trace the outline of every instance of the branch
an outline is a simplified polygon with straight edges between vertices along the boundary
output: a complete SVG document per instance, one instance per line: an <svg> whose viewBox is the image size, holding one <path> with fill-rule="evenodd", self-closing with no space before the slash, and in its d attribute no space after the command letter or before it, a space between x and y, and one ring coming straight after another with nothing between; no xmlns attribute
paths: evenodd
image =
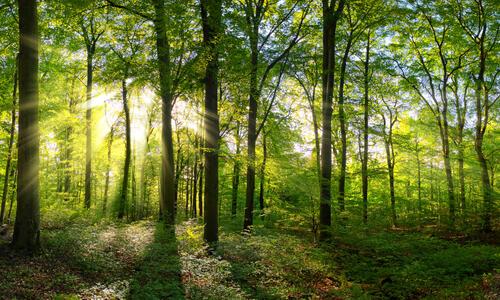
<svg viewBox="0 0 500 300"><path fill-rule="evenodd" d="M271 110L274 105L277 94L278 89L281 83L282 78L287 61L286 61L282 64L278 78L278 81L274 89L272 98L268 107L265 112L264 117L256 132L255 139L257 139L267 120L269 114Z"/></svg>
<svg viewBox="0 0 500 300"><path fill-rule="evenodd" d="M308 14L309 6L308 6L305 11L302 15L297 31L294 37L286 49L269 64L266 68L260 82L258 90L258 94L259 96L263 88L264 83L266 80L269 73L274 67L279 62L286 57L287 57L292 48L297 44L300 39L299 37L305 17Z"/></svg>
<svg viewBox="0 0 500 300"><path fill-rule="evenodd" d="M126 6L117 4L114 1L110 0L106 0L107 3L112 7L123 9L132 13L136 15L146 19L150 21L153 21L154 19L153 17L149 15L138 11Z"/></svg>

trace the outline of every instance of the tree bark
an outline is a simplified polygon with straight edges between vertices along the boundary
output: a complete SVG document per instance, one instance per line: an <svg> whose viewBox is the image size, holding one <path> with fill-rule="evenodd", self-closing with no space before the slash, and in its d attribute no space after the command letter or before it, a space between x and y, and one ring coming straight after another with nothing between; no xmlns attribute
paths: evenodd
<svg viewBox="0 0 500 300"><path fill-rule="evenodd" d="M261 216L264 212L264 188L265 174L265 170L267 158L267 139L266 134L267 133L263 132L263 141L262 139L263 147L263 160L260 172L260 186L259 199L259 203L261 212Z"/></svg>
<svg viewBox="0 0 500 300"><path fill-rule="evenodd" d="M364 224L367 224L368 214L368 146L369 134L368 130L369 116L369 71L370 49L370 31L368 31L367 38L367 42L365 59L364 66L364 92L363 115L363 148L362 171L362 183L363 205L363 220Z"/></svg>
<svg viewBox="0 0 500 300"><path fill-rule="evenodd" d="M203 29L203 39L205 48L208 53L208 59L205 71L205 125L205 140L204 144L205 152L205 189L204 187L205 209L204 220L205 224L204 231L204 238L208 243L218 242L218 190L219 186L218 177L219 133L218 98L218 82L219 64L218 59L219 53L218 44L218 39L222 31L222 0L200 0L200 4Z"/></svg>
<svg viewBox="0 0 500 300"><path fill-rule="evenodd" d="M106 214L107 208L107 204L109 195L110 175L111 162L112 146L113 141L114 137L114 126L111 126L111 127L108 139L107 150L107 164L106 169L105 180L104 197L102 210L103 214Z"/></svg>
<svg viewBox="0 0 500 300"><path fill-rule="evenodd" d="M20 49L19 54L19 122L18 145L18 179L17 210L12 245L14 249L31 252L38 250L40 243L40 219L39 196L39 139L38 116L38 42L39 38L38 29L37 4L35 0L18 0L19 14Z"/></svg>
<svg viewBox="0 0 500 300"><path fill-rule="evenodd" d="M231 210L231 214L232 218L236 217L237 212L238 192L240 177L240 143L241 139L240 138L240 123L241 122L237 121L235 136L236 151L235 156L233 168L232 185L232 193Z"/></svg>
<svg viewBox="0 0 500 300"><path fill-rule="evenodd" d="M338 19L339 20L343 10L345 2L344 0L339 1L337 9L335 9L336 0L331 3L327 0L323 0L323 61L322 84L322 127L323 131L321 141L321 178L320 201L320 241L329 238L329 228L331 224L331 183L332 161L332 133L331 126L333 107L333 94L334 80L336 43L335 39Z"/></svg>
<svg viewBox="0 0 500 300"><path fill-rule="evenodd" d="M91 179L92 173L91 169L92 149L92 109L91 105L92 95L93 73L93 51L87 46L87 76L86 99L87 103L86 116L86 155L85 162L86 160L85 175L85 190L84 207L89 209L91 205Z"/></svg>
<svg viewBox="0 0 500 300"><path fill-rule="evenodd" d="M416 151L417 169L417 181L418 197L418 201L417 205L418 209L418 216L419 226L421 225L422 209L421 185L421 164L420 151L421 151L419 143L418 136L416 138L416 143L415 147Z"/></svg>
<svg viewBox="0 0 500 300"><path fill-rule="evenodd" d="M395 157L394 153L393 134L393 127L397 120L397 111L395 103L393 110L390 106L383 98L382 100L387 110L389 115L387 120L384 114L381 114L383 122L383 135L385 148L390 190L391 214L392 225L397 227L396 201L395 197L394 176Z"/></svg>
<svg viewBox="0 0 500 300"><path fill-rule="evenodd" d="M248 160L247 165L247 175L246 198L246 202L244 222L244 229L249 229L253 224L254 193L255 189L255 159L256 137L256 124L258 101L257 73L258 71L258 41L259 27L254 25L252 34L250 36L251 59L250 74L250 85L249 108L248 120L247 153Z"/></svg>
<svg viewBox="0 0 500 300"><path fill-rule="evenodd" d="M125 77L122 81L122 97L123 109L125 117L125 134L126 138L125 145L125 157L123 173L122 189L121 189L119 205L118 214L118 219L123 219L125 212L127 203L128 195L129 173L130 169L131 157L131 140L130 115L128 103L126 79Z"/></svg>
<svg viewBox="0 0 500 300"><path fill-rule="evenodd" d="M346 177L347 155L347 135L346 120L344 106L345 101L344 97L345 77L347 62L349 54L353 39L352 33L351 31L348 38L346 48L342 60L340 74L339 90L338 105L338 115L340 127L341 143L341 152L339 180L338 196L338 200L339 208L341 212L345 210L345 185Z"/></svg>
<svg viewBox="0 0 500 300"><path fill-rule="evenodd" d="M155 17L153 21L156 35L156 43L160 81L160 94L162 101L162 132L161 136L162 150L162 164L160 182L160 210L162 213L162 218L167 224L172 225L175 223L175 198L174 183L175 185L174 165L171 117L173 97L171 87L170 60L170 49L165 21L166 17L164 0L152 0L154 5Z"/></svg>

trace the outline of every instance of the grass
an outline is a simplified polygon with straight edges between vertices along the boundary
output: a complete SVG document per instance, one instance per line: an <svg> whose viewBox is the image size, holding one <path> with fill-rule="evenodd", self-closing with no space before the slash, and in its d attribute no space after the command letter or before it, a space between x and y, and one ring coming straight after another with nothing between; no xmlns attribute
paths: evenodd
<svg viewBox="0 0 500 300"><path fill-rule="evenodd" d="M258 222L251 234L242 234L238 220L222 220L219 246L215 251L209 251L202 238L203 227L195 220L182 221L174 229L148 221L127 224L107 222L90 224L80 220L61 226L46 227L42 232L43 252L33 257L18 256L10 251L4 241L0 246L0 299L87 299L91 298L112 299L497 299L500 294L500 254L498 247L471 240L456 242L443 239L419 232L387 231L372 232L358 228L340 228L335 231L332 243L320 246L313 242L311 234L300 227L290 228Z"/></svg>

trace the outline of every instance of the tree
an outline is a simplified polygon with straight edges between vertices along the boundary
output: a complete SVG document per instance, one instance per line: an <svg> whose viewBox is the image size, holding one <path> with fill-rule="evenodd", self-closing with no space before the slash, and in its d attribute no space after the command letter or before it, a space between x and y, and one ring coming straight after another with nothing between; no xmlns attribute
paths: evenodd
<svg viewBox="0 0 500 300"><path fill-rule="evenodd" d="M38 116L38 28L37 5L36 0L18 0L19 12L19 89L19 122L18 145L18 183L17 208L12 247L19 250L31 252L36 251L40 245L40 219L39 196L39 139Z"/></svg>
<svg viewBox="0 0 500 300"><path fill-rule="evenodd" d="M362 167L362 186L363 208L363 221L366 225L368 217L368 147L369 133L368 131L370 103L369 92L370 70L370 30L368 30L367 37L366 48L366 52L364 64L364 90L363 113L363 144Z"/></svg>
<svg viewBox="0 0 500 300"><path fill-rule="evenodd" d="M286 48L282 50L267 63L263 73L259 75L259 69L262 63L262 53L266 48L276 32L286 22L291 20L294 13L299 7L301 0L295 1L291 8L288 10L274 22L270 22L266 16L266 12L270 9L276 9L271 7L272 3L260 0L245 0L243 4L243 9L245 13L246 26L245 30L250 46L250 75L248 117L247 150L248 161L247 168L247 178L246 201L245 214L243 227L246 231L253 223L254 194L255 190L255 153L256 143L259 133L257 125L257 117L259 100L268 77L275 66L287 57L289 52L297 43L299 39L302 26L307 13L307 8L302 14L295 32L292 31L290 39ZM270 28L265 35L261 38L261 30L265 23ZM261 128L265 121L258 127Z"/></svg>
<svg viewBox="0 0 500 300"><path fill-rule="evenodd" d="M381 110L380 115L382 119L382 135L384 142L386 157L388 174L390 191L391 215L392 223L395 227L397 223L396 204L394 180L394 168L396 160L395 158L394 147L393 135L394 131L394 125L398 122L399 106L398 99L385 99L384 96L381 96Z"/></svg>
<svg viewBox="0 0 500 300"><path fill-rule="evenodd" d="M241 161L240 163L241 143L241 139L240 132L241 124L238 119L236 124L236 128L234 132L234 136L236 149L235 153L233 169L232 184L231 217L236 217L237 212L238 192L240 177Z"/></svg>
<svg viewBox="0 0 500 300"><path fill-rule="evenodd" d="M496 22L495 13L498 7L495 7L493 0L491 4L481 0L471 2L464 5L463 1L457 0L456 2L455 15L462 29L475 48L477 63L478 64L474 71L473 79L475 84L475 119L476 117L474 147L481 170L481 181L483 189L483 197L482 230L489 233L492 229L491 221L492 215L494 194L492 182L490 179L487 160L483 150L484 137L487 130L490 116L490 111L500 97L493 98L492 95L496 91L495 82L499 72L498 68L491 70L486 63L495 58L494 49L497 43L498 31L498 23ZM470 18L467 17L468 11L473 12Z"/></svg>
<svg viewBox="0 0 500 300"><path fill-rule="evenodd" d="M329 237L328 227L331 225L331 183L332 161L332 131L331 127L333 107L333 94L335 66L336 38L337 23L341 17L345 4L345 0L334 1L323 0L323 61L322 84L322 127L321 150L321 176L320 203L320 239L324 240Z"/></svg>
<svg viewBox="0 0 500 300"><path fill-rule="evenodd" d="M205 210L204 219L205 223L204 234L204 239L210 243L218 241L218 166L219 144L219 128L218 105L218 73L219 69L218 62L219 47L218 40L222 31L222 0L216 0L212 1L204 0L200 0L200 4L203 30L203 39L207 58L207 62L205 72L205 112L204 116L205 140L204 145L205 149L205 176L206 176L204 193L205 203Z"/></svg>
<svg viewBox="0 0 500 300"><path fill-rule="evenodd" d="M415 8L416 18L425 23L423 30L410 35L411 50L415 56L416 60L412 66L414 73L409 74L407 68L396 62L402 76L417 94L434 116L439 129L447 184L449 215L449 225L453 227L455 220L455 203L454 184L450 157L449 108L448 91L450 80L463 66L463 59L469 50L457 49L450 51L447 46L450 42L450 24L444 18L435 18L432 14L443 14L443 8L439 6L428 6L417 3ZM431 50L424 52L427 48Z"/></svg>
<svg viewBox="0 0 500 300"><path fill-rule="evenodd" d="M81 33L80 33L85 43L87 58L87 71L86 94L87 109L86 112L86 155L85 162L86 160L85 175L85 194L84 207L89 209L91 205L91 192L92 170L92 98L93 82L94 62L94 58L96 51L97 42L105 31L99 26L96 18L94 9L91 8L90 11L84 13L80 20Z"/></svg>

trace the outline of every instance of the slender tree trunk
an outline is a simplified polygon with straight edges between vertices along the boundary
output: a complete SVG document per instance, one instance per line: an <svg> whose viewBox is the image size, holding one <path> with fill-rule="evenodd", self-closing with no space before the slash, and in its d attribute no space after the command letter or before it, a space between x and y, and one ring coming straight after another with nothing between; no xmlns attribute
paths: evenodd
<svg viewBox="0 0 500 300"><path fill-rule="evenodd" d="M346 47L342 61L340 73L339 93L338 102L338 115L340 127L341 141L341 154L339 179L338 198L338 202L340 211L345 211L345 185L346 177L347 155L347 137L346 118L344 108L344 98L345 76L347 64L348 57L352 43L352 32L348 38Z"/></svg>
<svg viewBox="0 0 500 300"><path fill-rule="evenodd" d="M17 170L13 168L12 171L13 174L11 174L13 178L12 183L13 186L12 187L10 198L10 203L7 218L7 223L10 224L11 222L11 216L13 204L16 198L16 190L17 174Z"/></svg>
<svg viewBox="0 0 500 300"><path fill-rule="evenodd" d="M193 172L192 194L192 217L195 218L197 217L197 200L198 192L197 194L198 184L198 165L197 156L195 153L195 158Z"/></svg>
<svg viewBox="0 0 500 300"><path fill-rule="evenodd" d="M180 176L182 172L183 168L183 160L181 152L180 134L180 130L176 130L177 151L176 156L175 171L174 192L174 214L178 213L177 212L179 201L179 192Z"/></svg>
<svg viewBox="0 0 500 300"><path fill-rule="evenodd" d="M476 118L475 149L479 164L481 168L481 178L483 194L482 229L483 232L492 232L491 220L493 205L493 189L490 180L486 158L483 151L483 140L486 130L488 122L490 105L488 97L489 95L485 82L484 75L486 68L486 52L484 48L486 29L486 24L483 24L482 33L479 43L479 73L476 79ZM480 1L479 4L482 9L482 4Z"/></svg>
<svg viewBox="0 0 500 300"><path fill-rule="evenodd" d="M387 121L384 115L382 115L384 130L384 142L386 153L386 157L388 173L389 181L390 192L391 212L391 217L393 226L397 226L396 202L395 199L394 176L395 157L394 153L393 136L393 127L397 120L397 116L396 112L393 113L389 107L389 105L384 101L386 106L389 111L389 118ZM388 132L385 131L388 125Z"/></svg>
<svg viewBox="0 0 500 300"><path fill-rule="evenodd" d="M367 224L368 214L368 150L368 146L369 134L368 130L369 116L369 72L370 50L370 31L368 31L367 38L366 54L365 58L364 69L364 102L363 107L364 111L363 126L363 148L362 171L362 183L363 205L363 220L364 224Z"/></svg>
<svg viewBox="0 0 500 300"><path fill-rule="evenodd" d="M263 142L262 140L263 146L263 160L260 172L260 184L259 201L261 213L262 215L264 212L264 188L265 174L265 170L267 158L267 141L266 134L267 133L263 132Z"/></svg>
<svg viewBox="0 0 500 300"><path fill-rule="evenodd" d="M188 218L189 212L190 193L190 182L191 182L189 174L189 158L187 161L186 173L185 186L185 202L186 200L185 207L185 217Z"/></svg>
<svg viewBox="0 0 500 300"><path fill-rule="evenodd" d="M138 216L138 211L137 194L136 173L136 162L135 145L132 155L131 180L132 189L132 193L131 197L132 197L131 218L133 220L137 220Z"/></svg>
<svg viewBox="0 0 500 300"><path fill-rule="evenodd" d="M104 214L106 214L107 208L107 204L109 195L110 175L111 162L112 146L113 141L114 137L114 126L111 126L111 127L108 139L107 150L107 162L105 178L104 197L102 210Z"/></svg>
<svg viewBox="0 0 500 300"><path fill-rule="evenodd" d="M234 163L233 167L232 186L232 194L231 215L233 218L236 217L237 212L238 192L240 177L240 140L241 142L240 135L240 122L237 120L237 124L235 136L236 150Z"/></svg>
<svg viewBox="0 0 500 300"><path fill-rule="evenodd" d="M385 144L387 160L388 173L389 179L390 191L391 213L392 222L393 226L396 226L397 222L396 206L395 201L394 175L394 168L393 159L394 159L391 154L392 152L391 147L392 149L391 143L392 145L392 133L389 133L389 135Z"/></svg>
<svg viewBox="0 0 500 300"><path fill-rule="evenodd" d="M332 6L328 0L323 0L323 59L322 82L322 128L321 151L321 178L320 201L320 240L326 240L330 235L328 230L331 224L331 183L332 161L332 133L331 126L333 107L333 91L334 83L335 61L336 44L335 40L337 24L342 12L345 2L344 0L340 0L336 10L334 6L336 1L333 1Z"/></svg>
<svg viewBox="0 0 500 300"><path fill-rule="evenodd" d="M123 173L122 189L121 189L119 205L118 214L118 219L123 219L127 203L128 193L129 175L131 159L131 144L130 121L130 115L128 103L127 93L128 93L125 78L122 81L122 95L123 109L125 117L125 134L126 138L125 149L125 157Z"/></svg>
<svg viewBox="0 0 500 300"><path fill-rule="evenodd" d="M20 49L19 54L19 122L18 145L18 178L17 211L12 244L13 248L23 251L34 252L40 247L40 219L39 196L39 139L38 116L38 42L39 38L38 31L37 4L35 0L18 0L19 14Z"/></svg>
<svg viewBox="0 0 500 300"><path fill-rule="evenodd" d="M86 155L85 162L86 160L85 175L85 190L84 207L89 209L91 205L91 193L92 167L91 163L92 157L92 108L91 104L92 96L93 74L93 60L94 50L91 45L87 45L87 74L86 97L87 104L86 115Z"/></svg>
<svg viewBox="0 0 500 300"><path fill-rule="evenodd" d="M448 111L447 107L446 92L446 84L444 84L442 93L444 100L444 107L442 113L442 144L444 163L447 182L448 201L449 211L449 225L453 226L455 219L455 202L454 187L450 155L449 136L449 126L447 118Z"/></svg>
<svg viewBox="0 0 500 300"><path fill-rule="evenodd" d="M175 182L173 149L171 116L172 108L172 98L170 64L170 48L167 35L166 22L165 4L164 0L153 0L155 12L154 24L156 36L156 41L158 64L160 79L160 93L162 101L162 132L161 136L162 150L162 164L160 182L160 210L162 213L162 218L167 224L172 225L175 223L175 198L174 184Z"/></svg>
<svg viewBox="0 0 500 300"><path fill-rule="evenodd" d="M202 163L200 163L200 173L199 178L198 197L199 216L202 217L203 217L203 186L204 168L204 164Z"/></svg>
<svg viewBox="0 0 500 300"><path fill-rule="evenodd" d="M258 71L258 35L259 33L258 26L254 26L253 29L254 30L250 37L251 56L250 85L249 108L248 122L247 151L248 160L247 165L247 175L246 198L246 202L244 222L244 229L249 229L253 224L254 195L255 187L255 159L256 137L256 124L258 101L257 73Z"/></svg>
<svg viewBox="0 0 500 300"><path fill-rule="evenodd" d="M218 39L222 28L222 0L216 0L210 1L206 0L200 0L201 13L203 29L203 37L204 45L210 54L207 63L205 71L205 140L204 144L205 152L205 189L204 187L205 209L204 219L205 223L204 234L204 239L210 243L218 241L218 190L219 186L218 175L219 133L218 98L218 75L219 71L218 54L219 56Z"/></svg>
<svg viewBox="0 0 500 300"><path fill-rule="evenodd" d="M71 126L69 126L66 130L66 135L65 140L66 138L65 153L64 174L64 195L66 201L70 200L71 184L71 175L72 171L71 169L72 151L71 138L72 130L73 130Z"/></svg>
<svg viewBox="0 0 500 300"><path fill-rule="evenodd" d="M9 132L9 141L8 148L6 165L5 170L4 183L2 195L0 214L0 225L4 223L5 209L7 198L8 191L9 187L9 178L11 166L13 145L14 141L15 130L16 120L17 92L18 76L18 58L16 58L16 66L13 78L13 90L12 99L11 120L11 124Z"/></svg>
<svg viewBox="0 0 500 300"><path fill-rule="evenodd" d="M418 201L417 205L418 209L418 214L419 226L421 225L422 207L421 186L421 168L420 147L418 139L418 135L417 137L416 142L416 150L417 170L417 181L418 197Z"/></svg>

